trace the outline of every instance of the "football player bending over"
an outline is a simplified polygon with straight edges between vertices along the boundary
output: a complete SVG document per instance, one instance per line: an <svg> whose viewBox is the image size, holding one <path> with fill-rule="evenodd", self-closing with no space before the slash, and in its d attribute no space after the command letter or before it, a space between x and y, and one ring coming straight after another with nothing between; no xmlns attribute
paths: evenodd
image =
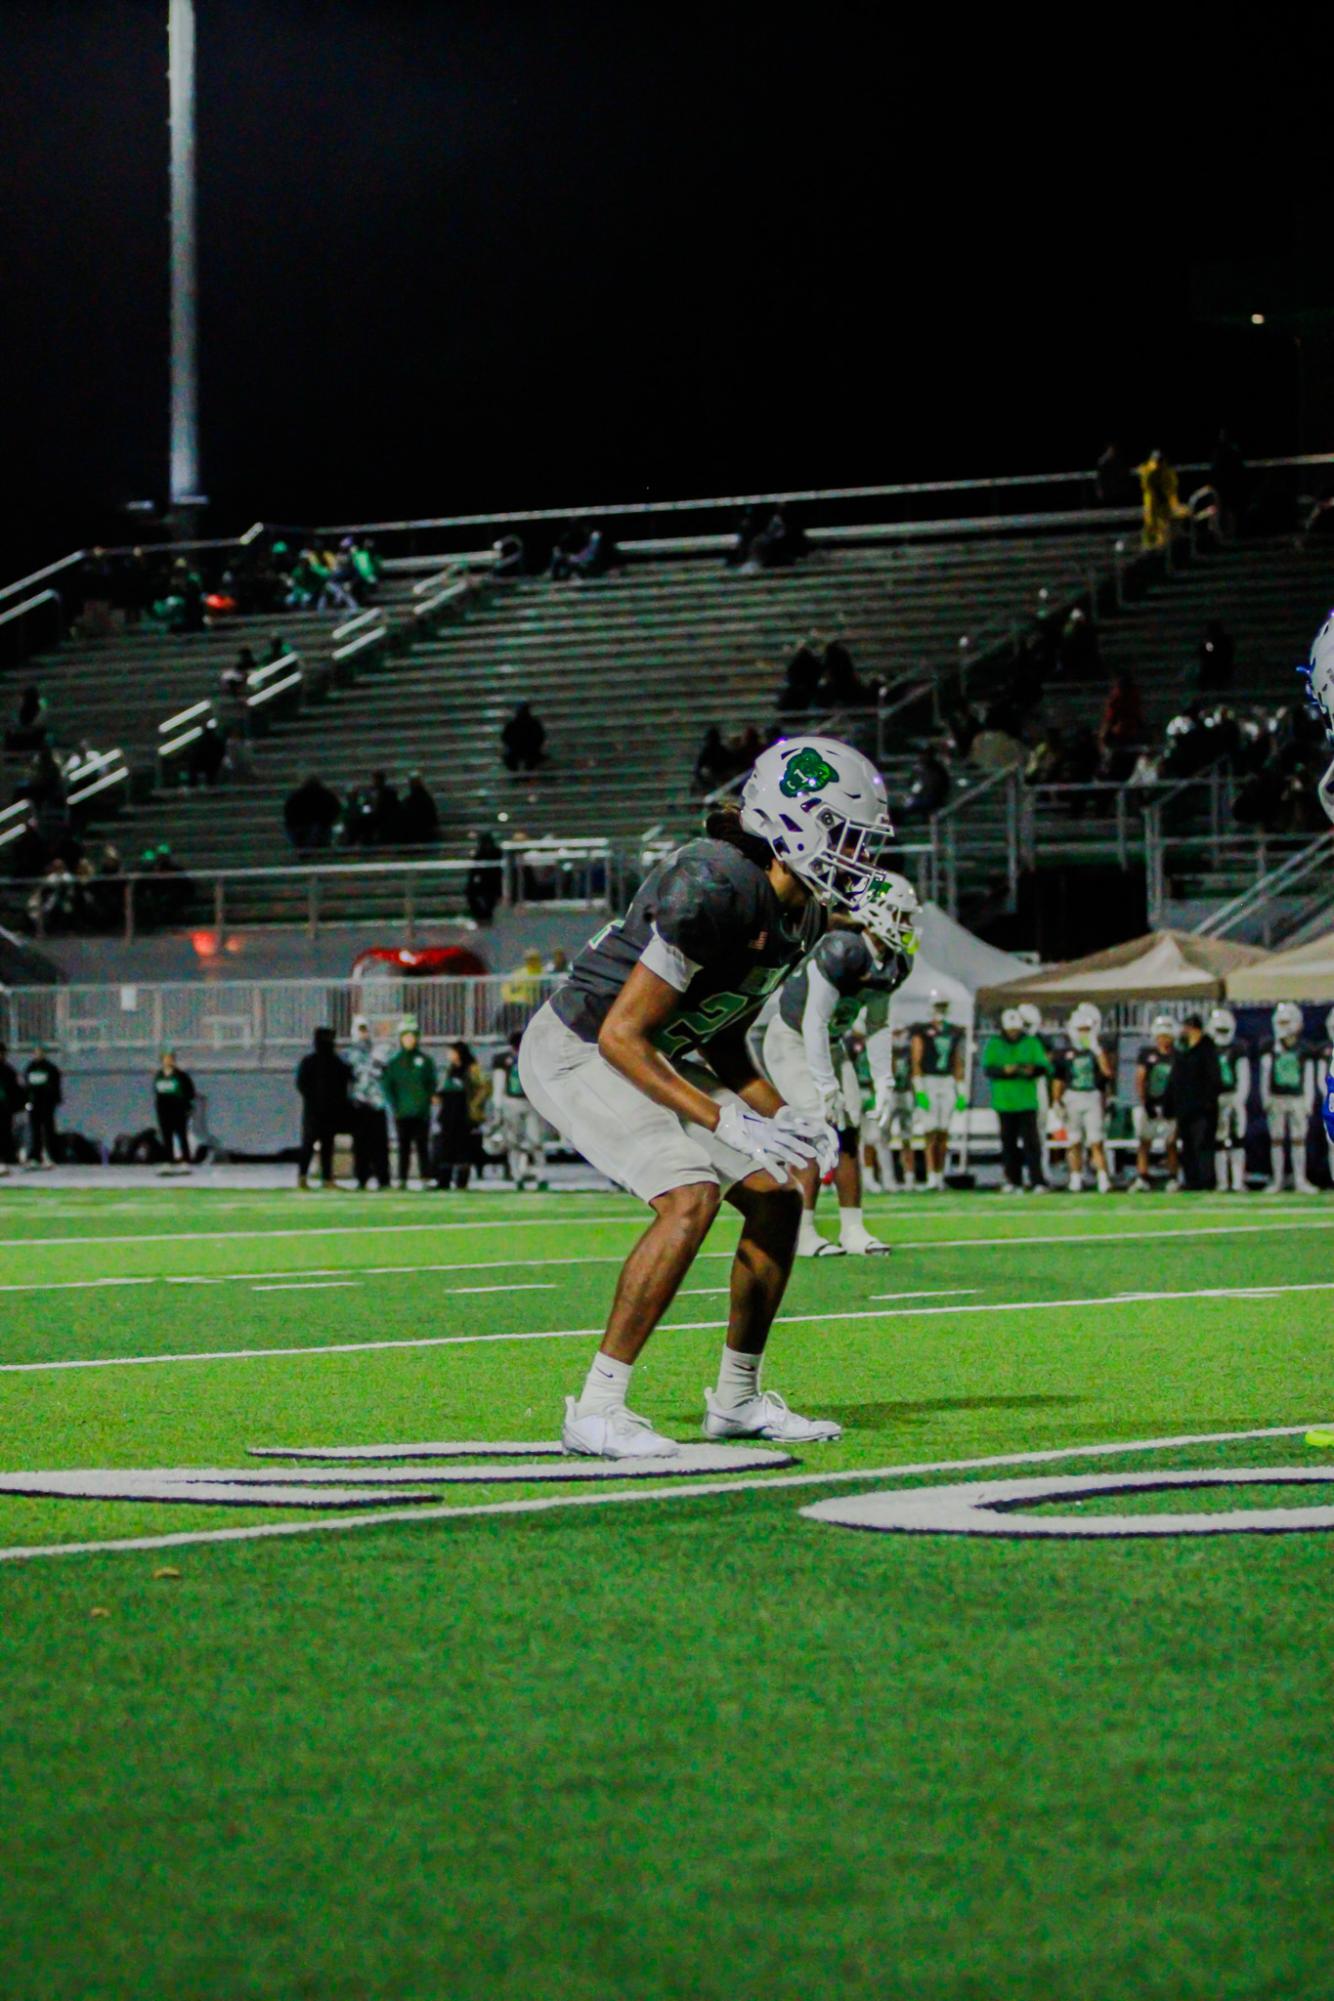
<svg viewBox="0 0 1334 2001"><path fill-rule="evenodd" d="M1299 671L1307 681L1307 694L1312 707L1323 723L1330 742L1334 745L1334 613L1330 614L1316 635L1309 660ZM1326 1057L1321 1113L1331 1151L1331 1172L1334 1173L1334 1052ZM1334 762L1330 763L1318 788L1318 797L1327 817L1334 822ZM1334 1043L1334 1028L1327 1019L1327 1031Z"/></svg>
<svg viewBox="0 0 1334 2001"><path fill-rule="evenodd" d="M761 1358L794 1261L804 1184L837 1164L837 1139L821 1118L787 1106L747 1053L746 1028L766 997L817 944L827 925L826 906L848 908L883 869L892 837L884 782L866 758L835 739L798 736L764 751L746 779L739 808L710 816L706 837L690 841L650 873L624 917L608 925L578 954L568 980L531 1020L520 1048L521 1077L532 1104L594 1167L647 1202L654 1218L621 1269L605 1333L579 1397L568 1397L562 1439L566 1451L616 1459L674 1454L678 1447L627 1406L633 1364L689 1271L725 1195L744 1219L731 1273L728 1330L715 1389L705 1392L704 1436L806 1442L840 1437L837 1423L800 1416L759 1384Z"/></svg>
<svg viewBox="0 0 1334 2001"><path fill-rule="evenodd" d="M820 1235L813 1220L819 1185L808 1179L796 1253L802 1257L883 1254L890 1248L867 1231L862 1215L862 1172L859 1158L860 1104L848 1104L838 1075L840 1042L864 1012L867 1018L867 1052L879 1103L887 1114L893 1091L892 1043L889 1031L889 998L907 980L916 946L917 895L905 877L891 874L870 883L851 901L852 925L828 931L803 967L783 984L779 1007L765 1033L763 1056L769 1077L787 1105L821 1119L839 1133L839 1157L834 1179L839 1204L840 1236L837 1245Z"/></svg>

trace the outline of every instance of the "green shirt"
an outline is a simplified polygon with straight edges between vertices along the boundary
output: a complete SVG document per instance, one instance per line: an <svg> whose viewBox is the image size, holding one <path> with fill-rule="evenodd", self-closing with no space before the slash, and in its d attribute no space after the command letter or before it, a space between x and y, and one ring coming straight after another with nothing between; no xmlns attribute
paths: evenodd
<svg viewBox="0 0 1334 2001"><path fill-rule="evenodd" d="M432 1098L437 1089L437 1070L433 1059L419 1048L410 1052L401 1048L385 1066L381 1079L385 1100L396 1117L421 1118L429 1115Z"/></svg>
<svg viewBox="0 0 1334 2001"><path fill-rule="evenodd" d="M1001 1034L991 1036L983 1051L983 1069L991 1083L994 1108L998 1113L1036 1111L1038 1104L1037 1076L1001 1076L1000 1071L1013 1067L1050 1075L1052 1065L1047 1051L1040 1038L1028 1034L1013 1040Z"/></svg>

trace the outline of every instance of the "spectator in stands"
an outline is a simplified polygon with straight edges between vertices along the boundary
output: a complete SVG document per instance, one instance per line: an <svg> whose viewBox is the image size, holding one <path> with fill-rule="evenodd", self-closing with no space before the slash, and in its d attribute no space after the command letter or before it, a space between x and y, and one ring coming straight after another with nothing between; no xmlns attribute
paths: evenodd
<svg viewBox="0 0 1334 2001"><path fill-rule="evenodd" d="M1069 681L1087 681L1095 678L1099 670L1099 648L1096 630L1085 609L1077 605L1070 610L1056 645L1056 669L1060 678Z"/></svg>
<svg viewBox="0 0 1334 2001"><path fill-rule="evenodd" d="M948 735L948 743L957 758L966 760L971 754L973 744L981 728L981 720L977 713L967 701L961 697L949 705L945 714L945 722Z"/></svg>
<svg viewBox="0 0 1334 2001"><path fill-rule="evenodd" d="M874 705L876 698L875 690L868 686L857 673L851 654L841 641L834 639L825 646L821 666L821 676L817 692L818 706L833 711L843 710Z"/></svg>
<svg viewBox="0 0 1334 2001"><path fill-rule="evenodd" d="M368 829L367 838L377 846L394 845L401 839L401 801L396 787L392 785L383 769L377 769L372 774L371 782L367 795Z"/></svg>
<svg viewBox="0 0 1334 2001"><path fill-rule="evenodd" d="M358 1189L364 1191L373 1177L380 1191L390 1188L387 1112L383 1088L384 1054L374 1041L367 1017L357 1016L352 1023L353 1039L346 1059L352 1076L349 1094L355 1177Z"/></svg>
<svg viewBox="0 0 1334 2001"><path fill-rule="evenodd" d="M1045 727L1028 758L1024 773L1025 783L1032 786L1056 785L1063 782L1065 775L1065 749L1064 736L1061 726L1053 721Z"/></svg>
<svg viewBox="0 0 1334 2001"><path fill-rule="evenodd" d="M300 851L319 849L329 846L333 830L342 810L338 796L314 774L309 774L302 783L289 794L284 806L284 824L293 845Z"/></svg>
<svg viewBox="0 0 1334 2001"><path fill-rule="evenodd" d="M1201 693L1225 693L1230 691L1233 684L1235 663L1235 646L1231 635L1219 620L1211 619L1206 625L1198 647L1198 664L1196 684Z"/></svg>
<svg viewBox="0 0 1334 2001"><path fill-rule="evenodd" d="M483 830L477 837L470 870L465 881L465 898L470 914L476 923L487 926L493 921L494 912L503 892L503 852L494 834Z"/></svg>
<svg viewBox="0 0 1334 2001"><path fill-rule="evenodd" d="M497 539L492 546L495 558L490 574L494 577L511 577L522 575L525 569L525 550L521 537L512 533Z"/></svg>
<svg viewBox="0 0 1334 2001"><path fill-rule="evenodd" d="M1211 761L1212 753L1203 718L1202 705L1197 701L1193 701L1167 724L1165 750L1160 767L1163 776L1178 780L1195 776Z"/></svg>
<svg viewBox="0 0 1334 2001"><path fill-rule="evenodd" d="M65 797L64 775L59 761L50 745L45 742L33 755L20 788L20 796L26 796L35 807L58 809L64 805Z"/></svg>
<svg viewBox="0 0 1334 2001"><path fill-rule="evenodd" d="M1105 775L1110 780L1121 783L1134 767L1135 758L1147 741L1148 730L1138 686L1130 669L1121 669L1115 675L1103 709L1098 736Z"/></svg>
<svg viewBox="0 0 1334 2001"><path fill-rule="evenodd" d="M109 930L124 922L124 877L120 853L113 844L108 843L103 846L95 866L93 880L86 891L90 922L95 929Z"/></svg>
<svg viewBox="0 0 1334 2001"><path fill-rule="evenodd" d="M1246 506L1249 478L1245 458L1225 428L1218 433L1209 468L1209 483L1216 497L1214 532L1221 543L1234 541Z"/></svg>
<svg viewBox="0 0 1334 2001"><path fill-rule="evenodd" d="M44 1047L38 1046L24 1073L24 1090L29 1128L28 1165L33 1168L57 1164L61 1148L56 1125L56 1113L63 1101L63 1079L58 1066L47 1055Z"/></svg>
<svg viewBox="0 0 1334 2001"><path fill-rule="evenodd" d="M982 728L974 739L971 754L971 762L981 770L990 772L1007 770L1027 761L1027 749L1013 726L1010 712L1004 704L993 704L988 711Z"/></svg>
<svg viewBox="0 0 1334 2001"><path fill-rule="evenodd" d="M220 676L220 682L223 695L234 702L243 700L247 692L250 676L258 669L251 646L245 645L239 649L236 661L223 667Z"/></svg>
<svg viewBox="0 0 1334 2001"><path fill-rule="evenodd" d="M1165 458L1161 450L1156 447L1136 470L1140 481L1143 515L1142 543L1145 548L1155 550L1165 547L1177 522L1187 516L1188 511L1179 500L1177 475L1174 468Z"/></svg>
<svg viewBox="0 0 1334 2001"><path fill-rule="evenodd" d="M1118 444L1113 442L1107 445L1097 461L1094 478L1095 499L1097 505L1105 507L1122 507L1128 505L1133 493L1133 475Z"/></svg>
<svg viewBox="0 0 1334 2001"><path fill-rule="evenodd" d="M395 1117L400 1187L407 1189L412 1154L416 1153L419 1175L424 1186L429 1181L428 1142L430 1111L439 1084L435 1061L420 1048L416 1017L405 1017L399 1025L399 1049L385 1066L382 1083L386 1103Z"/></svg>
<svg viewBox="0 0 1334 2001"><path fill-rule="evenodd" d="M906 820L927 820L943 807L950 795L952 782L948 766L936 745L928 745L919 754L918 765L908 792L899 810L899 818Z"/></svg>
<svg viewBox="0 0 1334 2001"><path fill-rule="evenodd" d="M52 935L69 931L73 926L76 908L77 886L73 873L62 856L57 855L48 864L37 888L28 899L28 914L38 932Z"/></svg>
<svg viewBox="0 0 1334 2001"><path fill-rule="evenodd" d="M179 1148L181 1163L188 1168L191 1164L189 1125L197 1094L192 1077L178 1066L174 1051L163 1051L159 1069L153 1080L155 1111L160 1134L169 1164L175 1165Z"/></svg>
<svg viewBox="0 0 1334 2001"><path fill-rule="evenodd" d="M553 978L564 979L569 971L569 962L567 953L563 947L557 946L552 951L544 966L544 972Z"/></svg>
<svg viewBox="0 0 1334 2001"><path fill-rule="evenodd" d="M24 1106L24 1091L17 1072L8 1061L6 1045L0 1040L0 1177L8 1177L17 1162L14 1123Z"/></svg>
<svg viewBox="0 0 1334 2001"><path fill-rule="evenodd" d="M217 782L227 763L227 733L215 718L211 716L204 721L199 735L190 746L186 770L187 782L191 785L211 786Z"/></svg>
<svg viewBox="0 0 1334 2001"><path fill-rule="evenodd" d="M813 634L800 643L786 664L783 683L777 698L776 706L779 713L785 715L807 712L818 705L818 691L822 668L822 648L818 635Z"/></svg>
<svg viewBox="0 0 1334 2001"><path fill-rule="evenodd" d="M546 730L527 701L520 701L501 731L502 762L511 773L536 771L545 760Z"/></svg>
<svg viewBox="0 0 1334 2001"><path fill-rule="evenodd" d="M759 533L751 538L747 559L743 567L748 570L789 567L809 552L809 540L790 508L786 512L782 506L776 507Z"/></svg>
<svg viewBox="0 0 1334 2001"><path fill-rule="evenodd" d="M695 761L693 776L693 789L705 793L712 792L725 783L734 771L734 765L717 725L711 725L707 730Z"/></svg>
<svg viewBox="0 0 1334 2001"><path fill-rule="evenodd" d="M621 564L621 554L609 532L601 528L593 528L583 548L568 558L568 574L577 579L587 579L605 576Z"/></svg>
<svg viewBox="0 0 1334 2001"><path fill-rule="evenodd" d="M382 580L382 564L373 539L362 537L349 537L347 540L357 581L357 595L362 602L373 601Z"/></svg>
<svg viewBox="0 0 1334 2001"><path fill-rule="evenodd" d="M5 749L16 752L36 751L46 743L48 734L47 719L47 704L36 684L28 684L23 690L16 708L11 726L6 732Z"/></svg>
<svg viewBox="0 0 1334 2001"><path fill-rule="evenodd" d="M336 1188L333 1157L336 1136L349 1128L350 1068L336 1052L334 1030L326 1026L314 1030L313 1050L302 1059L296 1073L296 1087L302 1101L302 1125L298 1164L298 1189L309 1188L309 1171L314 1154L318 1148L322 1189Z"/></svg>
<svg viewBox="0 0 1334 2001"><path fill-rule="evenodd" d="M419 771L410 775L408 787L401 807L399 824L400 838L405 845L416 847L432 845L439 837L439 815L433 798Z"/></svg>
<svg viewBox="0 0 1334 2001"><path fill-rule="evenodd" d="M275 632L271 634L268 649L264 661L260 664L266 666L274 664L285 657L290 650L281 632Z"/></svg>
<svg viewBox="0 0 1334 2001"><path fill-rule="evenodd" d="M49 858L47 844L41 833L35 813L29 813L22 825L22 829L8 849L11 874L15 881L33 881L41 875Z"/></svg>
<svg viewBox="0 0 1334 2001"><path fill-rule="evenodd" d="M754 724L747 724L736 739L730 741L726 747L731 762L733 775L739 775L749 770L766 746L766 740L762 738Z"/></svg>
<svg viewBox="0 0 1334 2001"><path fill-rule="evenodd" d="M590 539L590 529L585 522L571 521L565 528L554 544L549 570L549 574L553 580L564 580L574 574L574 562L587 549Z"/></svg>

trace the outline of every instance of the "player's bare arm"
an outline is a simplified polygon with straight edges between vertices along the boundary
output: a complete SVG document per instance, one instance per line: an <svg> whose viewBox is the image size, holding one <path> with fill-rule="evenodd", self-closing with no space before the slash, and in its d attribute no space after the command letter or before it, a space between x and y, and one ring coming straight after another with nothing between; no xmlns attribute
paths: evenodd
<svg viewBox="0 0 1334 2001"><path fill-rule="evenodd" d="M718 1125L719 1108L713 1099L682 1076L652 1042L651 1036L669 1022L681 1003L678 990L641 963L633 968L609 1012L598 1037L598 1049L604 1058L652 1101L711 1131Z"/></svg>

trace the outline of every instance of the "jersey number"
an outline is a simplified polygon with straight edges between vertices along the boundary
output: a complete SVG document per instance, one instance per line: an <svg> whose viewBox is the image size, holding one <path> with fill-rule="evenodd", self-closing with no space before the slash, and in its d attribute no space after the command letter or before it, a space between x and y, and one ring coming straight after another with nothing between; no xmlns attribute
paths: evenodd
<svg viewBox="0 0 1334 2001"><path fill-rule="evenodd" d="M683 1014L653 1037L655 1044L661 1052L670 1057L715 1035L737 1016L754 1007L754 997L742 993L724 992L707 997L697 1008Z"/></svg>

